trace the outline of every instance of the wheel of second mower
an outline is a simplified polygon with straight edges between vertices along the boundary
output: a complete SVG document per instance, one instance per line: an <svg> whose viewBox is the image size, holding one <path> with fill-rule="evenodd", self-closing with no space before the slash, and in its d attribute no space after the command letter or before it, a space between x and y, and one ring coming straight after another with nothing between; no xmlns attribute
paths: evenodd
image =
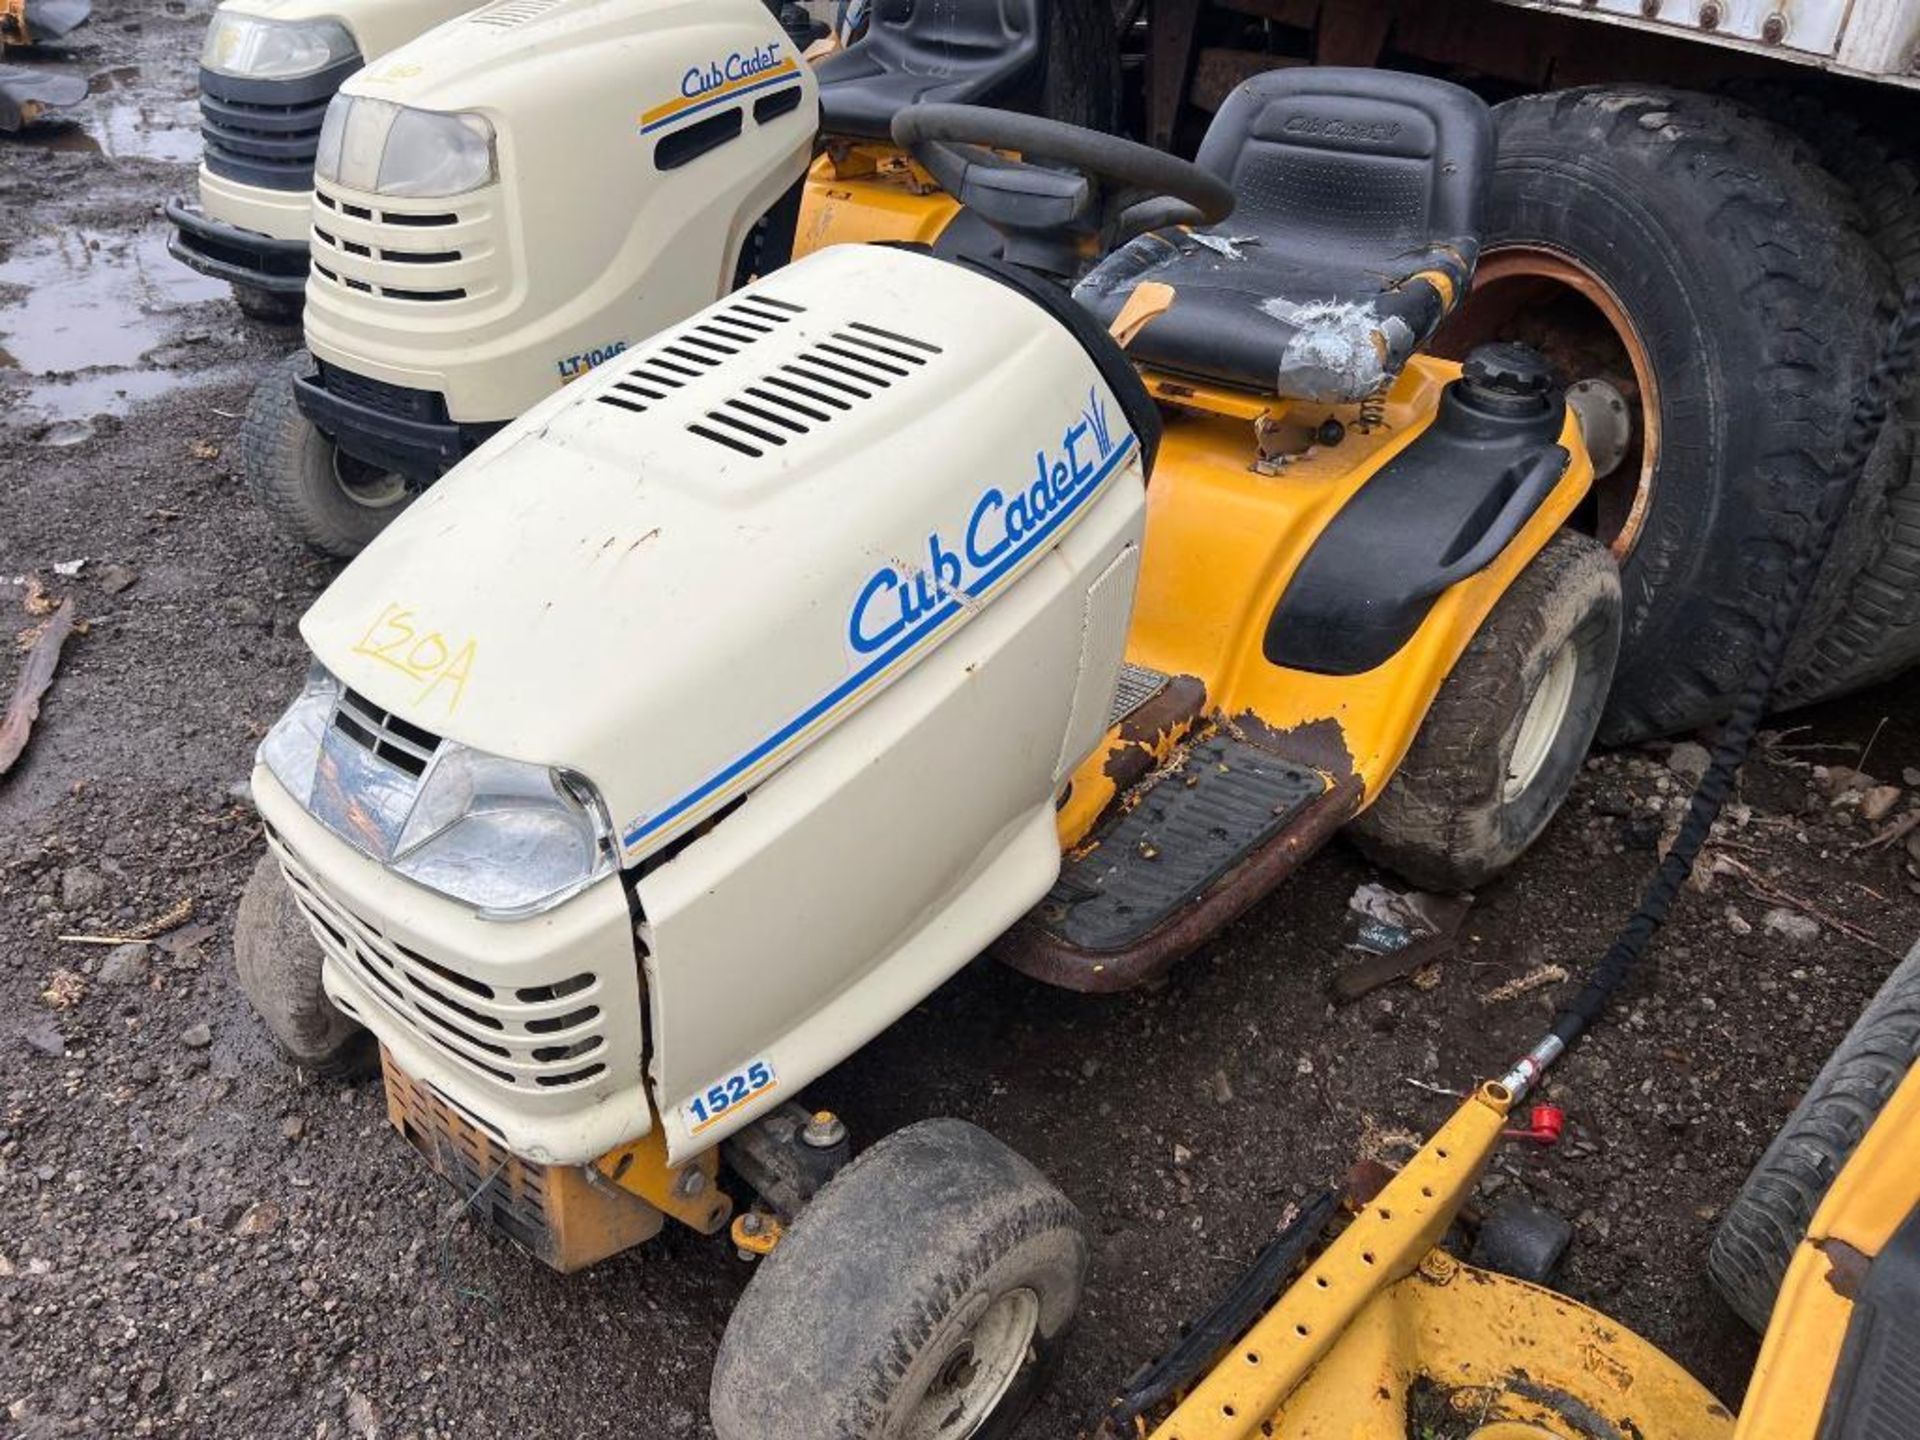
<svg viewBox="0 0 1920 1440"><path fill-rule="evenodd" d="M370 1033L332 1005L321 985L322 951L271 854L260 858L246 886L235 918L234 949L237 976L250 1004L286 1055L301 1067L324 1074L350 1076L371 1071L376 1054Z"/></svg>
<svg viewBox="0 0 1920 1440"><path fill-rule="evenodd" d="M1715 1231L1708 1260L1709 1277L1723 1298L1754 1330L1765 1331L1786 1270L1826 1192L1885 1105L1920 1056L1920 951L1918 947L1897 967L1837 1047L1756 1164Z"/></svg>
<svg viewBox="0 0 1920 1440"><path fill-rule="evenodd" d="M381 471L345 454L299 410L293 382L314 372L313 360L301 349L270 370L253 392L241 432L241 469L255 498L280 533L319 552L344 559L356 555L413 499L413 489L402 476Z"/></svg>
<svg viewBox="0 0 1920 1440"><path fill-rule="evenodd" d="M290 295L256 286L235 283L231 288L237 308L249 318L265 324L288 327L298 325L302 317L304 306L304 296L299 294Z"/></svg>
<svg viewBox="0 0 1920 1440"><path fill-rule="evenodd" d="M1618 571L1601 544L1571 531L1551 539L1495 605L1437 694L1406 756L1374 804L1349 826L1349 835L1370 859L1431 890L1468 890L1506 869L1540 834L1565 800L1599 725L1620 645L1621 595Z"/></svg>
<svg viewBox="0 0 1920 1440"><path fill-rule="evenodd" d="M986 1133L961 1121L940 1118L907 1127L872 1146L821 1190L754 1276L730 1321L715 1363L710 1394L713 1428L723 1440L1004 1440L1057 1368L1081 1294L1090 1249L1079 1212L1036 1168Z"/></svg>

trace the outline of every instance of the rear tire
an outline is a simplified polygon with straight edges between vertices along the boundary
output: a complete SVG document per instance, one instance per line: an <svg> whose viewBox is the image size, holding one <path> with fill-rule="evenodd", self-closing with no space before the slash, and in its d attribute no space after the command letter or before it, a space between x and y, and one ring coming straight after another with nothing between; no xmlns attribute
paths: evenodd
<svg viewBox="0 0 1920 1440"><path fill-rule="evenodd" d="M823 1188L754 1276L731 1319L716 1359L710 1395L713 1426L721 1440L882 1440L938 1433L942 1440L1004 1440L1058 1367L1081 1293L1090 1248L1079 1212L1035 1167L984 1132L959 1120L937 1119L907 1127L872 1146ZM936 1432L928 1415L965 1417Z"/></svg>
<svg viewBox="0 0 1920 1440"><path fill-rule="evenodd" d="M358 554L413 499L413 490L401 476L381 473L346 455L300 411L295 395L294 379L315 373L308 352L299 349L271 370L254 390L241 431L241 467L250 489L278 532L323 554L346 559Z"/></svg>
<svg viewBox="0 0 1920 1440"><path fill-rule="evenodd" d="M1039 109L1044 117L1113 135L1118 129L1120 82L1119 46L1111 0L1054 0L1047 40L1046 63Z"/></svg>
<svg viewBox="0 0 1920 1440"><path fill-rule="evenodd" d="M1544 830L1573 785L1598 726L1619 648L1621 599L1618 571L1599 543L1570 531L1552 538L1494 606L1437 694L1405 758L1373 805L1350 825L1349 835L1368 858L1428 890L1453 891L1473 889L1510 866Z"/></svg>
<svg viewBox="0 0 1920 1440"><path fill-rule="evenodd" d="M281 1050L300 1067L326 1075L351 1076L367 1073L374 1067L376 1053L371 1034L336 1008L324 993L321 982L322 951L275 860L268 854L259 860L243 893L235 919L234 942L235 964L242 990Z"/></svg>
<svg viewBox="0 0 1920 1440"><path fill-rule="evenodd" d="M1765 1331L1786 1270L1826 1192L1888 1100L1920 1056L1920 948L1897 967L1833 1053L1753 1169L1716 1231L1707 1264L1713 1284L1727 1302L1754 1330Z"/></svg>
<svg viewBox="0 0 1920 1440"><path fill-rule="evenodd" d="M1637 433L1641 461L1608 485L1627 489L1611 510L1625 519L1615 533L1627 600L1622 661L1601 734L1608 743L1696 727L1724 715L1755 659L1767 615L1830 472L1852 396L1869 365L1892 291L1885 267L1864 241L1849 197L1787 131L1723 99L1654 87L1576 89L1518 99L1497 107L1498 155L1489 201L1480 284L1462 315L1465 332L1497 305L1499 285L1538 285L1525 269L1565 264L1631 324L1619 346L1639 359L1627 378L1646 404ZM1868 527L1851 524L1816 583L1814 615L1866 562ZM1544 297L1530 295L1512 308L1515 334L1579 367L1578 348L1527 332L1550 314ZM1858 503L1883 492L1888 439Z"/></svg>
<svg viewBox="0 0 1920 1440"><path fill-rule="evenodd" d="M1836 585L1821 610L1809 615L1783 681L1781 698L1787 703L1805 703L1850 691L1888 678L1920 658L1920 386L1909 383L1888 425L1888 461L1873 472L1881 481L1856 506L1853 523L1862 532L1852 545L1861 556L1846 585ZM1920 162L1899 144L1797 86L1769 85L1753 91L1753 102L1807 141L1856 202L1869 239L1901 290L1920 279Z"/></svg>

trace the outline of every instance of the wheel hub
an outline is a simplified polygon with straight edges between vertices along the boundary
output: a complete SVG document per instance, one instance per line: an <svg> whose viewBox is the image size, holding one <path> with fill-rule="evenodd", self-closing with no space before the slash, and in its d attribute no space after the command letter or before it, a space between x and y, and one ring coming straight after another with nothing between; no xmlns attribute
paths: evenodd
<svg viewBox="0 0 1920 1440"><path fill-rule="evenodd" d="M1554 655L1527 704L1520 723L1503 788L1503 800L1510 803L1524 794L1540 776L1569 712L1579 667L1578 657L1571 640L1566 641Z"/></svg>
<svg viewBox="0 0 1920 1440"><path fill-rule="evenodd" d="M1584 441L1593 464L1595 480L1607 479L1618 469L1631 443L1633 425L1627 402L1619 390L1605 379L1588 377L1575 381L1566 392L1567 405L1579 419Z"/></svg>
<svg viewBox="0 0 1920 1440"><path fill-rule="evenodd" d="M909 1413L900 1434L901 1440L963 1440L977 1433L997 1409L1028 1360L1038 1328L1040 1304L1037 1292L1020 1287L992 1299L943 1359L925 1393Z"/></svg>

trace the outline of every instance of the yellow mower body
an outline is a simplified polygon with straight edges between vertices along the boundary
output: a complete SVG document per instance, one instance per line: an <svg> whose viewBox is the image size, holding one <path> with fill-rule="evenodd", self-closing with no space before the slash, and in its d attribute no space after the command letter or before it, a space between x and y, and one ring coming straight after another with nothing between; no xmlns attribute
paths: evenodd
<svg viewBox="0 0 1920 1440"><path fill-rule="evenodd" d="M1431 1435L1473 1440L1605 1440L1626 1434L1690 1440L1808 1440L1819 1433L1851 1321L1859 1278L1920 1203L1920 1172L1911 1161L1920 1140L1920 1069L1910 1074L1827 1194L1786 1276L1742 1410L1737 1417L1668 1355L1607 1317L1557 1293L1466 1265L1438 1246L1489 1160L1505 1121L1509 1098L1498 1085L1482 1086L1151 1433L1152 1440L1387 1439Z"/></svg>

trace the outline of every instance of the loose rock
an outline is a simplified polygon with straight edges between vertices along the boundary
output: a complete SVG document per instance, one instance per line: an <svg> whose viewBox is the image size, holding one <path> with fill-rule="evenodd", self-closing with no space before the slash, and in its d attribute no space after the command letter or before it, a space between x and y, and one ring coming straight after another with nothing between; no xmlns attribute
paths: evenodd
<svg viewBox="0 0 1920 1440"><path fill-rule="evenodd" d="M1776 907L1766 912L1762 919L1762 926L1765 933L1777 935L1798 946L1810 945L1819 939L1822 927L1812 918L1785 907Z"/></svg>
<svg viewBox="0 0 1920 1440"><path fill-rule="evenodd" d="M1711 756L1707 749L1696 742L1684 741L1674 745L1667 756L1667 767L1691 785L1697 785L1710 766Z"/></svg>
<svg viewBox="0 0 1920 1440"><path fill-rule="evenodd" d="M193 1026L181 1034L180 1043L190 1049L204 1049L211 1044L211 1032L209 1024L201 1023Z"/></svg>
<svg viewBox="0 0 1920 1440"><path fill-rule="evenodd" d="M102 985L134 985L144 982L149 972L148 947L145 942L133 942L116 947L110 951L101 963L97 978Z"/></svg>

